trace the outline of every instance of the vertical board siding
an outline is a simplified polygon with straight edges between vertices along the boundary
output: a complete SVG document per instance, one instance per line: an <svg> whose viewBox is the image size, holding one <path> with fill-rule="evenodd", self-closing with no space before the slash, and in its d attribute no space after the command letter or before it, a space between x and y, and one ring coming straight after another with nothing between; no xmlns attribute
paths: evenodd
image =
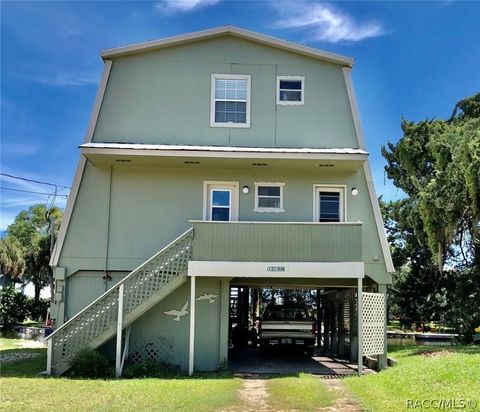
<svg viewBox="0 0 480 412"><path fill-rule="evenodd" d="M193 250L193 260L216 261L247 261L280 262L284 261L299 262L346 262L363 261L362 244L362 227L361 223L344 224L321 224L315 223L309 224L253 223L243 223L193 222L194 231Z"/></svg>

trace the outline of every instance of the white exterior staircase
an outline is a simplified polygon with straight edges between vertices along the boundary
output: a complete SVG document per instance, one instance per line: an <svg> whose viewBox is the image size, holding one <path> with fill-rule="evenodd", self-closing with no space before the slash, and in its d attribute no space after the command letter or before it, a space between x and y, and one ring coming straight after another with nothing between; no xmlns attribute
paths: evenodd
<svg viewBox="0 0 480 412"><path fill-rule="evenodd" d="M134 270L118 283L65 323L53 333L47 337L48 347L47 374L61 375L69 369L71 361L78 352L85 348L95 349L117 334L117 375L119 370L119 352L121 348L121 340L122 330L186 281L187 276L188 262L191 257L193 234L193 227L184 233L144 263Z"/></svg>

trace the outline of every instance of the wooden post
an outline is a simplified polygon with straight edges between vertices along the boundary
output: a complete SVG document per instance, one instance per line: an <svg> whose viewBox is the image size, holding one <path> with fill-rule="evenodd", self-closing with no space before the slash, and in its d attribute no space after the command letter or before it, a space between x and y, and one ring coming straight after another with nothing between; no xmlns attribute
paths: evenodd
<svg viewBox="0 0 480 412"><path fill-rule="evenodd" d="M220 281L221 286L220 299L220 322L219 345L219 364L227 364L228 360L228 350L229 328L229 320L230 316L229 312L230 292L230 278L221 278Z"/></svg>
<svg viewBox="0 0 480 412"><path fill-rule="evenodd" d="M193 374L194 368L194 348L195 326L195 276L191 276L190 279L190 321L189 344L189 359L188 372L190 376Z"/></svg>
<svg viewBox="0 0 480 412"><path fill-rule="evenodd" d="M120 371L120 376L122 373L123 369L126 359L128 355L129 349L129 343L131 331L131 325L130 325L126 328L125 339L124 348L121 362Z"/></svg>
<svg viewBox="0 0 480 412"><path fill-rule="evenodd" d="M386 331L388 322L387 303L387 285L383 284L379 284L378 287L378 293L383 293L385 296L385 304L384 308L385 312L385 319L384 342L384 353L379 355L378 356L378 370L382 370L386 368L388 363L387 360L387 338Z"/></svg>
<svg viewBox="0 0 480 412"><path fill-rule="evenodd" d="M122 370L121 366L122 354L122 340L123 318L123 314L124 292L124 284L122 283L119 288L118 303L117 328L116 351L116 376L117 378L121 377Z"/></svg>
<svg viewBox="0 0 480 412"><path fill-rule="evenodd" d="M53 344L52 339L49 339L47 345L48 343L47 350L47 375L49 375L49 377L52 373L52 364L53 358L52 360L53 350Z"/></svg>
<svg viewBox="0 0 480 412"><path fill-rule="evenodd" d="M321 347L321 330L322 314L321 303L320 289L316 289L316 301L317 317L316 322L317 320L317 347L319 351Z"/></svg>
<svg viewBox="0 0 480 412"><path fill-rule="evenodd" d="M358 340L357 338L358 344L358 375L360 376L362 375L363 361L363 310L362 279L360 276L357 280L357 288L358 292L357 301L358 308L357 312L359 313L357 315L358 319L357 324L358 332L357 330Z"/></svg>

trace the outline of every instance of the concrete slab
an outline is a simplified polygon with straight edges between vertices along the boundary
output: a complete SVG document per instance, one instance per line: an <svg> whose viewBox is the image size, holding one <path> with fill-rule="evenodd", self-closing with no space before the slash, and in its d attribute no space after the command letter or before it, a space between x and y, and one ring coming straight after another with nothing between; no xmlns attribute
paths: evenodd
<svg viewBox="0 0 480 412"><path fill-rule="evenodd" d="M356 365L350 364L347 360L343 360L326 356L309 356L297 348L292 349L288 348L273 348L266 353L262 353L257 349L250 348L245 350L231 350L229 353L229 369L234 373L238 374L255 375L270 374L293 375L301 372L319 375L329 375L344 376L357 374L357 369ZM364 367L364 373L371 373L375 372Z"/></svg>

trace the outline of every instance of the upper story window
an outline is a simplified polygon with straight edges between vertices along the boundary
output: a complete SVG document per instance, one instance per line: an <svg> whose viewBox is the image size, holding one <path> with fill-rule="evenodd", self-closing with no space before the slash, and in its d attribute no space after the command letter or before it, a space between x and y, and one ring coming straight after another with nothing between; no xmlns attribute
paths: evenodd
<svg viewBox="0 0 480 412"><path fill-rule="evenodd" d="M304 98L305 90L304 92L305 78L302 76L277 76L277 105L304 105Z"/></svg>
<svg viewBox="0 0 480 412"><path fill-rule="evenodd" d="M283 189L284 183L271 183L255 182L255 207L254 211L259 212L283 212Z"/></svg>
<svg viewBox="0 0 480 412"><path fill-rule="evenodd" d="M341 222L345 220L345 209L344 197L345 187L316 186L315 189L315 220L318 222Z"/></svg>
<svg viewBox="0 0 480 412"><path fill-rule="evenodd" d="M250 90L251 76L247 75L221 74L212 74L211 95L211 114L210 125L213 127L250 127Z"/></svg>

